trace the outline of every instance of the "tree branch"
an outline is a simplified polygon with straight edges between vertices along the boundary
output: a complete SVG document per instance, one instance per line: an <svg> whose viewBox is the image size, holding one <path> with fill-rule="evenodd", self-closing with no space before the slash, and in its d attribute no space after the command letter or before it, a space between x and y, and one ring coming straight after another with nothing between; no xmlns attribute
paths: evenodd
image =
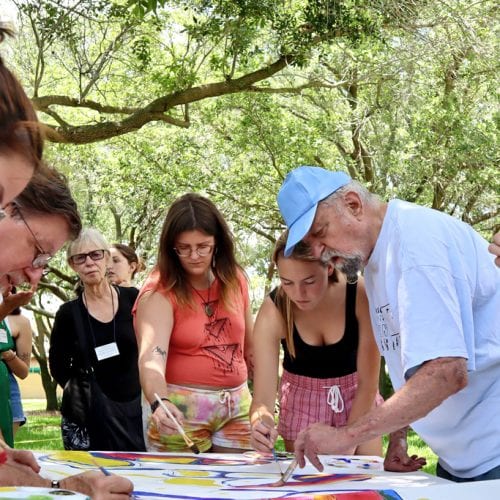
<svg viewBox="0 0 500 500"><path fill-rule="evenodd" d="M187 104L201 100L239 92L250 89L255 83L267 79L283 69L293 60L292 56L282 56L272 64L236 79L212 83L190 88L161 97L140 109L134 108L107 106L91 101L74 99L63 96L52 96L38 97L32 101L40 111L46 110L52 105L89 108L104 113L128 114L128 117L120 121L110 121L89 125L52 127L56 134L47 137L54 142L66 142L76 144L90 143L104 140L138 130L148 123L154 121L161 121L176 126L186 128L190 126L190 122L164 114L169 110L177 106L184 106L183 112Z"/></svg>

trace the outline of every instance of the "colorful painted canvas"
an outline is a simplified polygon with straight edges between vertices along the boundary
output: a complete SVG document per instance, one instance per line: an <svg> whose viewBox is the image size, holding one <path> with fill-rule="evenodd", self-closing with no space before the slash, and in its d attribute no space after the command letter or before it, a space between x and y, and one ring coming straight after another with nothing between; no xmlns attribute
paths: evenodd
<svg viewBox="0 0 500 500"><path fill-rule="evenodd" d="M95 469L96 463L111 472L128 478L135 484L134 494L136 499L150 500L155 499L248 499L299 498L305 500L328 500L333 498L342 500L373 499L397 500L401 498L388 481L379 457L325 457L325 472L319 473L310 465L296 471L285 485L280 487L273 486L290 462L289 456L280 456L276 462L273 457L252 453L234 455L212 454L181 454L102 452L53 452L37 454L44 476L59 478L86 470ZM425 482L431 477L419 472ZM401 485L401 474L397 483Z"/></svg>
<svg viewBox="0 0 500 500"><path fill-rule="evenodd" d="M16 500L20 499L29 500L57 500L63 497L68 500L90 500L89 496L65 490L55 490L51 488L25 487L0 487L0 499L5 500Z"/></svg>

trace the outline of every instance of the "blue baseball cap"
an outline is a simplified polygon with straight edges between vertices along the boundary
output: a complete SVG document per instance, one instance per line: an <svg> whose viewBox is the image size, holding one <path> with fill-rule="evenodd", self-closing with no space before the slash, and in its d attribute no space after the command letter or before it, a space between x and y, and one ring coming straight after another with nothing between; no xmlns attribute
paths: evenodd
<svg viewBox="0 0 500 500"><path fill-rule="evenodd" d="M319 202L350 182L351 178L343 172L335 172L313 166L301 166L290 172L285 179L279 192L277 198L280 211L288 228L289 232L284 254L287 258L291 254L295 245L305 237L312 225Z"/></svg>

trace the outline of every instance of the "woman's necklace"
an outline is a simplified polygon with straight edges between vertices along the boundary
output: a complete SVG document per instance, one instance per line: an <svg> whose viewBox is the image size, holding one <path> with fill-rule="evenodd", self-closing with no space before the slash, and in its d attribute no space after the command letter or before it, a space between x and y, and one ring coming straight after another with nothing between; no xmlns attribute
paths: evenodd
<svg viewBox="0 0 500 500"><path fill-rule="evenodd" d="M195 293L199 296L201 300L203 305L204 311L207 317L210 318L212 317L214 313L214 309L212 304L210 300L210 276L208 279L209 284L208 289L208 297L206 302L205 300L198 290L196 290L191 284L191 287Z"/></svg>

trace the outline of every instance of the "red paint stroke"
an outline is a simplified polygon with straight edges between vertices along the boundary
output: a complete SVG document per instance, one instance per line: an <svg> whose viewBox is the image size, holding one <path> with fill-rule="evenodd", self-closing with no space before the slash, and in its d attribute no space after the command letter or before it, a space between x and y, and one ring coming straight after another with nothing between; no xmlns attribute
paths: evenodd
<svg viewBox="0 0 500 500"><path fill-rule="evenodd" d="M326 474L302 475L298 474L292 476L295 481L287 481L283 486L287 487L321 485L346 481L364 481L372 478L372 475L364 474L340 474ZM265 487L276 487L276 482L268 483L263 484L239 486L240 488L249 489L259 489Z"/></svg>
<svg viewBox="0 0 500 500"><path fill-rule="evenodd" d="M219 466L258 465L267 464L272 462L272 455L270 458L262 457L251 457L240 459L216 458L185 455L171 455L148 453L126 452L91 452L97 458L106 458L127 461L139 461L143 463L153 462L169 464L176 464L214 466Z"/></svg>
<svg viewBox="0 0 500 500"><path fill-rule="evenodd" d="M297 500L385 500L389 498L402 498L398 496L394 497L385 495L383 491L367 490L350 492L345 492L330 494L325 494L303 495L288 497Z"/></svg>

